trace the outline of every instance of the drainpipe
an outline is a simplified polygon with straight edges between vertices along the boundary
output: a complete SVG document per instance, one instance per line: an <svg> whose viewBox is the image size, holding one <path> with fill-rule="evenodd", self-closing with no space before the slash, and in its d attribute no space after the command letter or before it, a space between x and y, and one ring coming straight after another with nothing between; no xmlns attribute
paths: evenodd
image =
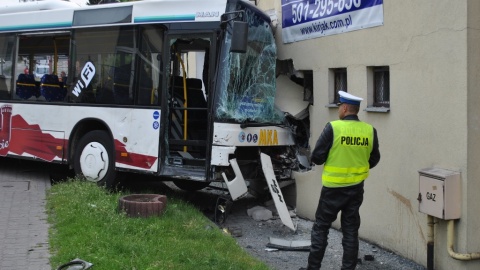
<svg viewBox="0 0 480 270"><path fill-rule="evenodd" d="M470 253L466 253L460 254L462 253L456 253L454 250L454 220L449 220L447 230L447 246L449 254L452 258L459 260L467 261L472 260L480 259L480 252Z"/></svg>
<svg viewBox="0 0 480 270"><path fill-rule="evenodd" d="M428 223L427 240L427 270L433 270L434 264L434 227L435 221L433 216L429 215L427 215L428 220L427 225Z"/></svg>

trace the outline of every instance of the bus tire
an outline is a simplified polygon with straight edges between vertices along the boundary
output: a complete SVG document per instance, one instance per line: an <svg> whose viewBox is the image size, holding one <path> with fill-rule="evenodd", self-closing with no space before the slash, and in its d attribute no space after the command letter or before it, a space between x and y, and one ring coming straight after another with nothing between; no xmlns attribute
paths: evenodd
<svg viewBox="0 0 480 270"><path fill-rule="evenodd" d="M187 191L197 191L202 189L210 185L210 182L204 182L188 180L174 180L173 182L175 185L176 186L182 190Z"/></svg>
<svg viewBox="0 0 480 270"><path fill-rule="evenodd" d="M114 165L113 142L107 132L99 130L95 130L87 133L80 140L75 150L74 157L74 170L76 175L84 176L86 180L94 182L100 186L104 186L110 189L114 188L116 183L116 173Z"/></svg>

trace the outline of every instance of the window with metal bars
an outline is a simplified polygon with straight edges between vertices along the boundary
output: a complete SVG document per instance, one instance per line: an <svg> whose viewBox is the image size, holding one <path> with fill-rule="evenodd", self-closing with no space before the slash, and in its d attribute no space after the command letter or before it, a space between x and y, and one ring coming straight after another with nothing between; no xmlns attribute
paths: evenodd
<svg viewBox="0 0 480 270"><path fill-rule="evenodd" d="M313 105L314 100L313 95L313 74L312 70L304 70L303 72L304 78L303 82L304 92L304 101L308 101L310 103L309 104Z"/></svg>
<svg viewBox="0 0 480 270"><path fill-rule="evenodd" d="M389 66L383 66L381 67L373 67L373 78L374 82L373 87L374 94L373 107L385 107L390 108L390 83Z"/></svg>
<svg viewBox="0 0 480 270"><path fill-rule="evenodd" d="M332 70L334 74L334 90L333 88L334 94L334 99L333 103L336 104L339 102L339 96L338 91L342 90L346 92L348 92L347 83L347 69L345 68L334 68L336 69L332 69Z"/></svg>

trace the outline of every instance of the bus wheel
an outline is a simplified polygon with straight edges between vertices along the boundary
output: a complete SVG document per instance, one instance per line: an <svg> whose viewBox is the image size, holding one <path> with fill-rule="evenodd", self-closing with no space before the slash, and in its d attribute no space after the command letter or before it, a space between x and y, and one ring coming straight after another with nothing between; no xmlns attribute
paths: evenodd
<svg viewBox="0 0 480 270"><path fill-rule="evenodd" d="M100 186L105 186L108 188L114 188L116 173L114 166L113 145L109 135L105 131L95 130L97 131L92 131L83 136L80 140L74 154L74 169L76 175L82 175L89 181L95 182Z"/></svg>
<svg viewBox="0 0 480 270"><path fill-rule="evenodd" d="M185 191L197 191L202 189L210 185L210 182L203 182L187 180L174 180L173 183L179 188Z"/></svg>

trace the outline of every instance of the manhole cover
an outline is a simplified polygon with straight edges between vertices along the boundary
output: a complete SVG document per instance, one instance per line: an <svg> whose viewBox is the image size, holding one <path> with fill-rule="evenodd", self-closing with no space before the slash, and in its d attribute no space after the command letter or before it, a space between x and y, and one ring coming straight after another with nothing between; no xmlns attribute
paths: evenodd
<svg viewBox="0 0 480 270"><path fill-rule="evenodd" d="M127 216L132 217L139 217L160 216L164 212L167 202L167 198L165 195L153 194L131 194L119 198L119 210L126 212Z"/></svg>

